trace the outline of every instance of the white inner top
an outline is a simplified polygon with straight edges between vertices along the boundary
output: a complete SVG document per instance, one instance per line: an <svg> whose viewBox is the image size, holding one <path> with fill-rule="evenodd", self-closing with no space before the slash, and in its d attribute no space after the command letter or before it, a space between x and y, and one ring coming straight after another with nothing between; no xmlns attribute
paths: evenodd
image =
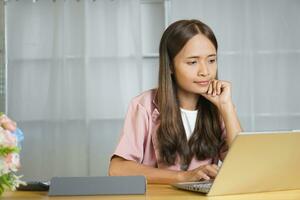
<svg viewBox="0 0 300 200"><path fill-rule="evenodd" d="M188 141L194 130L197 116L198 110L188 110L181 108L180 107L181 113L181 115L185 131Z"/></svg>

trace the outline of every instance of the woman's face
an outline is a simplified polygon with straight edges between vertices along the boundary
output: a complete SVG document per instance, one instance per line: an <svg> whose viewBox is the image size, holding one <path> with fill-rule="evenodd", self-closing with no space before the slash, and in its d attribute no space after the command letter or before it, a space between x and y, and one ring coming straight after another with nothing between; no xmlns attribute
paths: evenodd
<svg viewBox="0 0 300 200"><path fill-rule="evenodd" d="M197 34L190 39L181 50L175 57L173 61L174 65L174 75L177 83L178 89L177 93L179 97L183 97L185 98L191 96L198 97L199 94L202 94L207 92L209 85L212 80L216 78L217 68L217 59L216 50L213 44L207 37L202 34Z"/></svg>

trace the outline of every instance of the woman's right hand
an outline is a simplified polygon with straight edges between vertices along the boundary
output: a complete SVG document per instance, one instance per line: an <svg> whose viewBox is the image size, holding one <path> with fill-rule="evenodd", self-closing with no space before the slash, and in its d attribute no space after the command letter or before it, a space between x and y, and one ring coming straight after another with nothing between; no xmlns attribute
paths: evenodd
<svg viewBox="0 0 300 200"><path fill-rule="evenodd" d="M214 179L216 176L218 172L218 166L214 164L210 165L207 165L201 166L195 169L188 171L180 171L179 174L179 182L190 182L197 181Z"/></svg>

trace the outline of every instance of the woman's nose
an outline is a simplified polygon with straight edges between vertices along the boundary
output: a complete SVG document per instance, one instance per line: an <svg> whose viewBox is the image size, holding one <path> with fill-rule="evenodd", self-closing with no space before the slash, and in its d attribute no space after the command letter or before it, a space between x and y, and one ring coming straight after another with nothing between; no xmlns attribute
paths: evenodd
<svg viewBox="0 0 300 200"><path fill-rule="evenodd" d="M209 71L207 65L205 63L201 62L199 64L198 71L197 75L200 76L205 76L209 75Z"/></svg>

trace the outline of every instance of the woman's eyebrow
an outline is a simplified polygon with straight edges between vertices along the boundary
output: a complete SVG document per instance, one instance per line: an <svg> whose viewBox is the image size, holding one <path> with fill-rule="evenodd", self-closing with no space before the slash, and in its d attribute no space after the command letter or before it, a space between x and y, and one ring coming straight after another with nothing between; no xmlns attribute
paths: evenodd
<svg viewBox="0 0 300 200"><path fill-rule="evenodd" d="M216 57L216 54L211 54L206 57Z"/></svg>
<svg viewBox="0 0 300 200"><path fill-rule="evenodd" d="M199 58L203 56L189 56L185 58L188 59ZM205 57L214 57L217 55L215 54L210 54Z"/></svg>

